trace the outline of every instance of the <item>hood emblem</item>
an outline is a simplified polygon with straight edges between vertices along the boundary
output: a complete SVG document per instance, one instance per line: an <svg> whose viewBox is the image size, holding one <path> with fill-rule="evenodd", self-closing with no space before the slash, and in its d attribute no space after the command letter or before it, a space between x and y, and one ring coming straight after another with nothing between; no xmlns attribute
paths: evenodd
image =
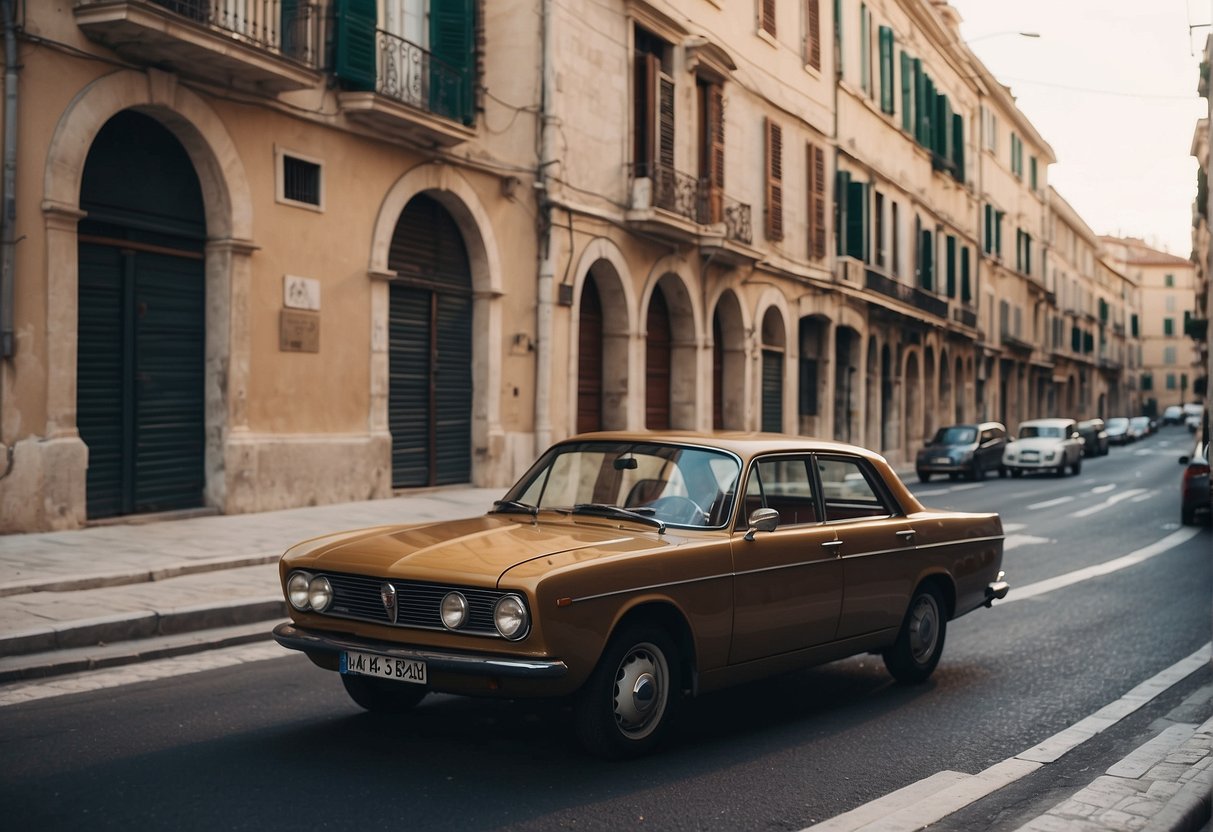
<svg viewBox="0 0 1213 832"><path fill-rule="evenodd" d="M381 587L381 599L387 614L389 622L393 624L397 623L398 610L397 601L397 591L393 584L389 583L384 583Z"/></svg>

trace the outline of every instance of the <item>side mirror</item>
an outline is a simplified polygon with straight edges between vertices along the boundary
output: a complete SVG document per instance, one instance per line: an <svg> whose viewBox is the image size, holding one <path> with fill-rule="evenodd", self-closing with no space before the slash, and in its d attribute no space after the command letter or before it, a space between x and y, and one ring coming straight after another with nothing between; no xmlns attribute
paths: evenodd
<svg viewBox="0 0 1213 832"><path fill-rule="evenodd" d="M748 529L744 539L748 541L754 540L756 532L771 532L777 528L780 518L779 512L772 508L760 508L753 511L748 518Z"/></svg>

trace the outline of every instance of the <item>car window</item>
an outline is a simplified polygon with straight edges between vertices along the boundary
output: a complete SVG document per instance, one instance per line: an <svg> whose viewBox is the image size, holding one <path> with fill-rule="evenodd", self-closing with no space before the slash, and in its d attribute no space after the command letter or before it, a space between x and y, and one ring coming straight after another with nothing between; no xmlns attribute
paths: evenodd
<svg viewBox="0 0 1213 832"><path fill-rule="evenodd" d="M962 444L968 444L974 442L976 437L976 431L973 427L953 426L952 427L940 428L937 432L933 440L933 444L949 445Z"/></svg>
<svg viewBox="0 0 1213 832"><path fill-rule="evenodd" d="M820 522L811 474L810 457L797 455L759 459L752 467L747 484L743 511L739 513L736 528L741 529L747 528L749 515L758 508L772 508L780 512L780 527Z"/></svg>
<svg viewBox="0 0 1213 832"><path fill-rule="evenodd" d="M889 516L895 513L890 504L872 480L874 476L860 460L851 458L822 456L816 460L825 510L826 523L860 518Z"/></svg>
<svg viewBox="0 0 1213 832"><path fill-rule="evenodd" d="M1019 434L1019 438L1045 437L1046 438L1061 438L1065 435L1062 428L1049 426L1041 426L1027 425L1020 428Z"/></svg>

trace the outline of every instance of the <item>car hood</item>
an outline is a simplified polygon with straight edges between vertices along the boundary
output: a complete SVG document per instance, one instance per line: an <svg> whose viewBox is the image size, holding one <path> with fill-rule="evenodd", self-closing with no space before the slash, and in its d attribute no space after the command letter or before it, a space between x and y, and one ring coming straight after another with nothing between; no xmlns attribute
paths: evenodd
<svg viewBox="0 0 1213 832"><path fill-rule="evenodd" d="M297 568L494 587L505 572L529 561L575 552L580 559L665 547L672 542L656 534L656 529L632 530L616 521L609 523L597 518L532 522L516 516L487 515L468 519L417 525L387 526L353 532L345 532L318 538L295 546L282 557L282 572Z"/></svg>
<svg viewBox="0 0 1213 832"><path fill-rule="evenodd" d="M1007 445L1006 452L1021 452L1025 450L1031 450L1044 451L1057 450L1062 446L1063 440L1059 438L1045 437L1028 437L1030 438L1017 439Z"/></svg>

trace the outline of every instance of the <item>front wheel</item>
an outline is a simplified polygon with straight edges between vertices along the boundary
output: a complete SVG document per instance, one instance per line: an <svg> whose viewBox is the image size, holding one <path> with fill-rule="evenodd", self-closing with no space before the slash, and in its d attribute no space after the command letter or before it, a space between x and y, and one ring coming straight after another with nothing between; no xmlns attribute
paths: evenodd
<svg viewBox="0 0 1213 832"><path fill-rule="evenodd" d="M931 478L931 473L923 470L917 470L917 476L918 480L922 483L928 483Z"/></svg>
<svg viewBox="0 0 1213 832"><path fill-rule="evenodd" d="M347 693L355 703L369 712L383 714L401 714L412 710L428 693L426 686L371 677L348 674L342 674L341 679Z"/></svg>
<svg viewBox="0 0 1213 832"><path fill-rule="evenodd" d="M941 657L946 634L946 616L944 604L938 590L929 583L917 589L910 603L896 641L882 655L886 668L897 681L906 684L915 684L923 682L932 674Z"/></svg>
<svg viewBox="0 0 1213 832"><path fill-rule="evenodd" d="M621 631L612 639L594 671L577 697L574 707L575 728L580 741L588 751L611 760L638 756L649 752L658 744L667 728L681 692L677 650L669 636L659 629L649 626L633 626Z"/></svg>
<svg viewBox="0 0 1213 832"><path fill-rule="evenodd" d="M1023 472L1021 469L1009 469L1010 473L1013 478L1018 478L1022 476Z"/></svg>

